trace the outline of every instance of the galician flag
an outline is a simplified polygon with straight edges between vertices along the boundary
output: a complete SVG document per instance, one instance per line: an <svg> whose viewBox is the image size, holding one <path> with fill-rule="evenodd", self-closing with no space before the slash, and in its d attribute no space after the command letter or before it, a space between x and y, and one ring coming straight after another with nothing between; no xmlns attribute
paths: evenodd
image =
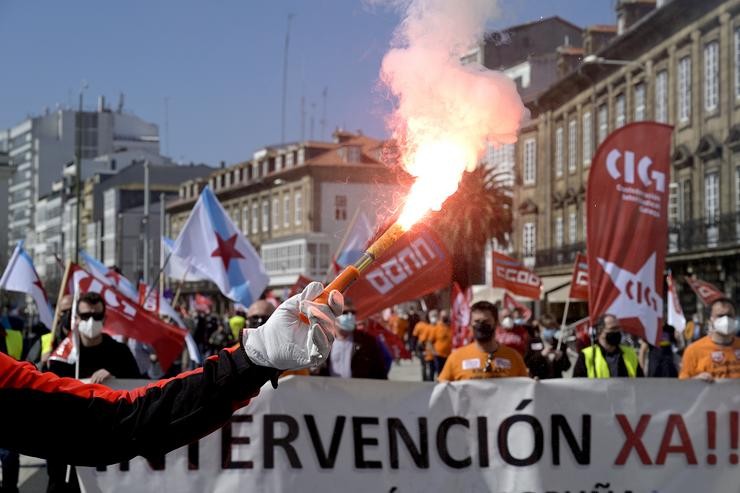
<svg viewBox="0 0 740 493"><path fill-rule="evenodd" d="M359 208L350 224L346 233L333 259L335 274L337 274L345 267L357 261L365 250L374 233L374 227L364 212L363 213Z"/></svg>
<svg viewBox="0 0 740 493"><path fill-rule="evenodd" d="M208 276L218 287L225 296L235 302L248 306L258 299L268 284L269 279L262 261L251 244L234 225L211 190L206 186L203 190L184 227L175 242L173 253L195 267L199 272Z"/></svg>
<svg viewBox="0 0 740 493"><path fill-rule="evenodd" d="M161 247L166 263L164 267L163 274L172 279L182 282L195 282L208 280L208 276L198 271L196 267L190 264L184 259L172 254L175 242L171 239L163 236Z"/></svg>
<svg viewBox="0 0 740 493"><path fill-rule="evenodd" d="M17 245L0 280L0 289L3 290L19 292L27 294L33 298L36 304L39 314L39 319L47 328L52 329L53 325L53 313L50 306L47 294L39 277L35 269L31 258L23 247L23 241L20 241Z"/></svg>

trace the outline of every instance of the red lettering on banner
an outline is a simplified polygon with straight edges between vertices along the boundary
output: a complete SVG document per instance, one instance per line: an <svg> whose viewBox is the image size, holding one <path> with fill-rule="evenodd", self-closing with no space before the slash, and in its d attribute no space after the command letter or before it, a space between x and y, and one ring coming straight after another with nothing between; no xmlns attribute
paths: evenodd
<svg viewBox="0 0 740 493"><path fill-rule="evenodd" d="M655 463L657 465L664 465L668 454L684 454L688 465L697 465L697 460L691 440L685 424L681 416L676 414L671 414L668 419ZM677 430L680 442L678 445L671 445L672 440L675 430Z"/></svg>
<svg viewBox="0 0 740 493"><path fill-rule="evenodd" d="M625 435L625 441L623 446L615 461L615 465L624 465L634 447L639 459L643 465L651 465L652 461L642 441L642 437L646 430L651 419L651 415L642 415L635 429L633 430L626 416L622 414L617 414L616 419Z"/></svg>

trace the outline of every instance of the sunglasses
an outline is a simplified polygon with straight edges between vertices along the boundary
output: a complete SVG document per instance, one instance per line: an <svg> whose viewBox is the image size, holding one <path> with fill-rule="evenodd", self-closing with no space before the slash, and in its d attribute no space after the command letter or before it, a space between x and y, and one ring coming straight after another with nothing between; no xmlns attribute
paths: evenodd
<svg viewBox="0 0 740 493"><path fill-rule="evenodd" d="M347 310L344 310L342 314L351 314L356 315L356 311L351 309Z"/></svg>
<svg viewBox="0 0 740 493"><path fill-rule="evenodd" d="M87 312L85 313L78 313L79 318L82 320L88 320L91 318L96 321L101 321L103 320L105 315L104 312Z"/></svg>

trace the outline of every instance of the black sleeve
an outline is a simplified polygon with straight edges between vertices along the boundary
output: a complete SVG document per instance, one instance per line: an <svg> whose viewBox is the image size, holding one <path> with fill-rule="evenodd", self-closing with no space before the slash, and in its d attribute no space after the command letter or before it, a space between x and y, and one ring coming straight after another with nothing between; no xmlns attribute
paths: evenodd
<svg viewBox="0 0 740 493"><path fill-rule="evenodd" d="M571 362L568 356L567 350L564 346L561 352L561 356L557 363L558 367L561 372L567 371L571 366Z"/></svg>
<svg viewBox="0 0 740 493"><path fill-rule="evenodd" d="M147 378L146 375L141 375L138 365L134 356L130 349L127 345L120 344L118 348L118 358L116 371L113 375L114 377L124 379L132 379Z"/></svg>
<svg viewBox="0 0 740 493"><path fill-rule="evenodd" d="M248 400L257 395L261 386L269 380L275 382L280 371L254 365L240 346L220 352L207 360L201 368L130 391L112 390L104 386L85 384L73 379L60 378L50 373L39 373L31 364L19 362L0 354L0 422L6 423L0 436L0 447L14 450L27 455L60 460L66 463L89 466L120 462L138 455L156 456L195 441L222 426L235 410L247 404ZM49 422L50 413L56 418Z"/></svg>
<svg viewBox="0 0 740 493"><path fill-rule="evenodd" d="M584 378L588 376L585 361L585 357L583 352L580 352L574 366L573 373L573 377L579 377Z"/></svg>

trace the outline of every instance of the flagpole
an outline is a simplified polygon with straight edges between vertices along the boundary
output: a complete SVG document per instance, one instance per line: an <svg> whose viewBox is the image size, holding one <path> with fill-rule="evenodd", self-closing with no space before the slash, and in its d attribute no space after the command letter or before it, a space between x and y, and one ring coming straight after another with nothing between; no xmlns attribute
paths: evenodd
<svg viewBox="0 0 740 493"><path fill-rule="evenodd" d="M55 340L58 332L59 310L60 304L64 294L65 287L68 281L69 274L71 270L71 262L69 259L66 264L58 294L55 309L51 330L52 334L52 344Z"/></svg>
<svg viewBox="0 0 740 493"><path fill-rule="evenodd" d="M158 284L163 272L168 264L170 259L172 255L172 251L170 251L167 256L158 273L156 277L148 287L144 299L146 300L154 289Z"/></svg>
<svg viewBox="0 0 740 493"><path fill-rule="evenodd" d="M175 294L173 298L172 307L176 307L182 287L189 272L190 268L190 264L188 264L183 275L181 280L179 281L177 289Z"/></svg>
<svg viewBox="0 0 740 493"><path fill-rule="evenodd" d="M558 352L561 348L563 339L564 339L567 316L569 310L570 298L569 296L566 300L566 303L562 320L561 324L560 335L556 349Z"/></svg>
<svg viewBox="0 0 740 493"><path fill-rule="evenodd" d="M166 218L165 215L165 201L166 201L164 193L160 193L160 254L159 258L160 268L161 270L163 266L164 254L164 250L162 247L163 239L165 235ZM165 283L164 276L158 276L159 280L159 291L161 297L164 292Z"/></svg>

